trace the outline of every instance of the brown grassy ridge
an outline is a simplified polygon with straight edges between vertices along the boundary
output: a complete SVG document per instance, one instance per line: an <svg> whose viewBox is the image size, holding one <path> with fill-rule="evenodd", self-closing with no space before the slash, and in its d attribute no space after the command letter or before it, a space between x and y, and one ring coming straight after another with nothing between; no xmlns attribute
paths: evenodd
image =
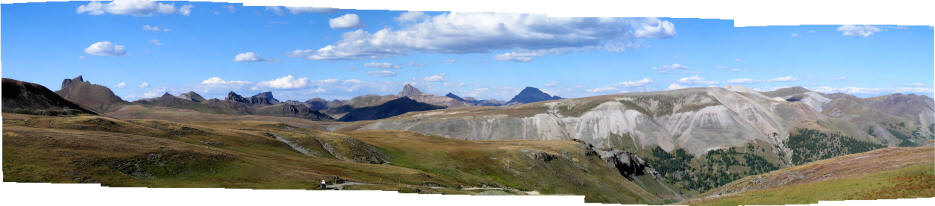
<svg viewBox="0 0 935 206"><path fill-rule="evenodd" d="M782 169L765 174L746 177L701 195L704 198L688 201L683 203L695 205L778 204L793 204L816 203L820 200L877 199L931 197L935 196L935 148L929 146L917 147L885 148L863 153L853 154L814 162L794 167Z"/></svg>
<svg viewBox="0 0 935 206"><path fill-rule="evenodd" d="M588 202L640 203L662 203L659 199L622 177L595 156L587 156L577 143L569 141L464 141L407 132L381 131L351 132L330 132L322 130L315 124L296 124L295 117L282 122L275 119L188 121L177 122L147 119L121 119L91 115L68 117L53 117L3 113L3 161L4 181L19 182L52 182L61 183L94 182L109 186L314 189L321 179L333 180L333 175L348 181L367 183L344 188L349 189L376 189L426 193L471 194L500 189L509 194L521 194L525 191L537 191L543 194L566 194L585 195ZM338 142L343 139L360 140L355 144L333 144L338 150L318 150L322 156L306 156L268 134L276 134L297 142L314 151L313 142ZM340 154L360 154L358 146L370 144L389 159L387 164L369 164L337 158L333 151L344 151ZM547 161L533 158L535 153L543 153L557 158ZM466 190L475 187L492 189Z"/></svg>

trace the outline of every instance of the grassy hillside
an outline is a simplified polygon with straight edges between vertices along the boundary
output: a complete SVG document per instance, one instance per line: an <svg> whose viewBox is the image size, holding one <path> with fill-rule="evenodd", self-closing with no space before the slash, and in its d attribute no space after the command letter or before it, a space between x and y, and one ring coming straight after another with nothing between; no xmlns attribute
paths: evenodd
<svg viewBox="0 0 935 206"><path fill-rule="evenodd" d="M142 119L124 120L100 116L51 117L3 113L3 162L4 182L50 182L61 183L94 182L109 186L262 188L284 188L315 189L322 178L331 183L347 183L342 189L372 189L427 193L466 194L523 194L534 191L544 194L568 194L585 195L588 202L645 203L663 203L660 199L625 178L595 155L586 154L581 144L573 141L464 141L407 132L374 131L362 132L332 132L267 120L237 120L172 122L160 120Z"/></svg>
<svg viewBox="0 0 935 206"><path fill-rule="evenodd" d="M885 199L931 197L935 196L935 167L932 163L935 159L935 148L928 147L888 148L833 158L775 171L765 174L747 177L706 193L706 199L689 201L682 203L697 205L777 204L795 204L816 203L820 200L871 199Z"/></svg>
<svg viewBox="0 0 935 206"><path fill-rule="evenodd" d="M779 169L783 164L779 158L772 152L774 148L764 142L757 141L746 144L742 147L734 147L723 149L712 150L701 156L693 156L681 148L667 152L658 146L642 154L648 162L659 174L686 194L697 194L726 184L749 175L759 174Z"/></svg>
<svg viewBox="0 0 935 206"><path fill-rule="evenodd" d="M789 138L784 141L785 146L792 150L791 159L792 163L798 165L818 160L826 159L843 155L864 152L885 147L884 145L876 144L871 142L861 141L850 137L835 133L828 133L810 129L799 129L790 133Z"/></svg>

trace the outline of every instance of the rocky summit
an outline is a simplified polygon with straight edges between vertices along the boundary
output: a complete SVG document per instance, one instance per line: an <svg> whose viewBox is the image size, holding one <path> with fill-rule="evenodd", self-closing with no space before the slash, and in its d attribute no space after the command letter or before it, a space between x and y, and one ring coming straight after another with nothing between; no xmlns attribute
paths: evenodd
<svg viewBox="0 0 935 206"><path fill-rule="evenodd" d="M82 76L79 76L72 79L64 79L61 85L61 89L55 92L62 97L68 100L79 104L96 111L108 111L118 107L126 102L116 95L108 88L104 86L90 83L84 80Z"/></svg>
<svg viewBox="0 0 935 206"><path fill-rule="evenodd" d="M414 87L410 84L406 84L403 88L398 94L398 96L402 97L405 96L416 96L424 94L418 89Z"/></svg>
<svg viewBox="0 0 935 206"><path fill-rule="evenodd" d="M230 91L225 99L227 101L239 102L243 103L247 103L251 102L247 99L236 93L232 91Z"/></svg>
<svg viewBox="0 0 935 206"><path fill-rule="evenodd" d="M177 96L179 98L195 102L201 102L206 101L206 99L193 91L188 91L190 92L183 93Z"/></svg>
<svg viewBox="0 0 935 206"><path fill-rule="evenodd" d="M254 104L264 104L269 105L278 104L279 102L278 100L274 98L272 92L263 92L250 97L249 102L249 103Z"/></svg>
<svg viewBox="0 0 935 206"><path fill-rule="evenodd" d="M562 99L561 97L556 96L552 96L536 88L532 87L525 87L522 91L506 103L509 104L523 104L544 101Z"/></svg>

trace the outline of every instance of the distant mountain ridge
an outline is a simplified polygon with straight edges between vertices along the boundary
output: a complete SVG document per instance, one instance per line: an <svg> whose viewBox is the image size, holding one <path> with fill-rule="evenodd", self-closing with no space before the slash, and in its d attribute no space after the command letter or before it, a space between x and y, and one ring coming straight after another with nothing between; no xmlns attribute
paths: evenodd
<svg viewBox="0 0 935 206"><path fill-rule="evenodd" d="M338 120L343 121L349 121L372 120L387 118L413 111L422 111L440 109L444 109L444 106L439 106L418 102L407 97L402 97L376 106L359 108L352 110Z"/></svg>
<svg viewBox="0 0 935 206"><path fill-rule="evenodd" d="M200 95L192 91L175 96L166 93L157 98L141 99L133 102L140 104L152 106L158 106L183 109L189 109L201 112L224 114L249 115L257 115L295 117L312 120L321 121L328 121L335 120L331 116L309 108L308 106L302 104L284 103L274 98L272 92L262 92L248 98L243 97L233 91L229 92L225 100L220 100L216 99L206 100Z"/></svg>
<svg viewBox="0 0 935 206"><path fill-rule="evenodd" d="M45 115L62 115L85 114L96 114L96 113L77 104L67 100L43 86L38 84L20 81L12 79L2 78L2 108L3 112L34 114Z"/></svg>
<svg viewBox="0 0 935 206"><path fill-rule="evenodd" d="M935 137L935 101L925 96L895 94L871 98L860 98L844 94L823 94L802 88L793 88L761 93L744 87L710 87L648 92L619 94L541 102L491 109L473 109L421 114L416 117L409 115L375 122L360 129L405 130L459 139L490 140L534 139L543 140L566 139L580 139L600 147L615 147L634 144L638 148L658 145L665 149L682 148L694 154L702 154L708 150L730 146L740 146L755 139L779 145L796 128L806 128L824 131L837 131L853 138L891 146L903 145L916 145ZM555 99L530 88L528 94L535 94L536 99Z"/></svg>

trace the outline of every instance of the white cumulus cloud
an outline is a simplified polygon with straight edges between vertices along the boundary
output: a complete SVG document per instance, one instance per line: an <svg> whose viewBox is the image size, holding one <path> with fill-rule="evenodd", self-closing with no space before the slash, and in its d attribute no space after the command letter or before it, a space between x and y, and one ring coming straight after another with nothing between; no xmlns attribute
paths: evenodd
<svg viewBox="0 0 935 206"><path fill-rule="evenodd" d="M395 21L400 22L410 22L420 20L426 17L424 13L425 12L417 11L409 11L401 14L397 17L394 18Z"/></svg>
<svg viewBox="0 0 935 206"><path fill-rule="evenodd" d="M673 90L687 88L686 86L681 85L674 83L670 84L667 88L667 90Z"/></svg>
<svg viewBox="0 0 935 206"><path fill-rule="evenodd" d="M106 4L94 1L91 2L86 5L79 6L76 11L78 14L82 14L86 13L90 15L102 15L107 13L117 15L127 15L139 17L147 17L159 14L174 14L189 15L192 5L184 5L177 9L174 4L159 3L151 0L115 0Z"/></svg>
<svg viewBox="0 0 935 206"><path fill-rule="evenodd" d="M874 26L860 25L843 25L837 28L838 31L842 31L845 36L868 37L874 34L874 33L882 31L880 28Z"/></svg>
<svg viewBox="0 0 935 206"><path fill-rule="evenodd" d="M439 82L447 80L445 78L446 73L441 73L441 74L429 76L423 78L423 81L432 82Z"/></svg>
<svg viewBox="0 0 935 206"><path fill-rule="evenodd" d="M570 52L574 48L552 48L554 49L531 50L527 50L517 51L499 54L495 55L494 58L495 60L504 61L525 62L529 62L535 57L543 56L549 54L562 54Z"/></svg>
<svg viewBox="0 0 935 206"><path fill-rule="evenodd" d="M767 80L767 82L783 82L798 81L798 79L794 77L790 76L785 76L783 77L779 77Z"/></svg>
<svg viewBox="0 0 935 206"><path fill-rule="evenodd" d="M708 85L717 84L717 82L715 81L711 81L707 80L704 78L697 75L694 76L686 77L681 78L675 82L682 84L687 84L691 85L702 84Z"/></svg>
<svg viewBox="0 0 935 206"><path fill-rule="evenodd" d="M390 68L397 69L401 68L401 66L387 62L369 62L364 64L365 67L376 68Z"/></svg>
<svg viewBox="0 0 935 206"><path fill-rule="evenodd" d="M150 42L148 43L154 44L152 45L160 46L164 44L157 39L152 39L148 41Z"/></svg>
<svg viewBox="0 0 935 206"><path fill-rule="evenodd" d="M329 19L329 24L330 28L335 29L346 29L360 27L361 23L358 15L354 14L346 14L335 18Z"/></svg>
<svg viewBox="0 0 935 206"><path fill-rule="evenodd" d="M259 55L253 52L243 52L245 53L240 53L235 56L233 60L233 61L238 62L261 62L268 61L268 60L263 58Z"/></svg>
<svg viewBox="0 0 935 206"><path fill-rule="evenodd" d="M837 93L860 94L874 94L897 93L923 93L927 95L932 95L935 90L933 87L904 87L882 88L853 87L843 87L837 88L825 86L813 88L808 88L815 91L825 93Z"/></svg>
<svg viewBox="0 0 935 206"><path fill-rule="evenodd" d="M761 81L750 78L739 78L737 79L731 79L727 81L728 83L741 84L749 84L761 82Z"/></svg>
<svg viewBox="0 0 935 206"><path fill-rule="evenodd" d="M408 52L447 53L484 53L495 51L510 50L514 53L507 52L496 56L497 60L528 62L535 57L547 54L559 54L572 51L602 50L620 52L638 45L634 40L640 38L658 38L674 35L674 26L669 22L653 18L645 19L617 18L565 18L528 14L486 13L445 13L433 16L427 16L404 26L400 29L386 28L372 33L361 29L344 33L338 42L316 49L297 49L287 54L292 57L305 58L311 60L336 60L363 59L404 54Z"/></svg>
<svg viewBox="0 0 935 206"><path fill-rule="evenodd" d="M656 71L658 71L662 73L670 73L675 70L685 70L689 69L689 67L678 63L674 63L670 65L664 65L651 68Z"/></svg>
<svg viewBox="0 0 935 206"><path fill-rule="evenodd" d="M646 18L638 24L635 36L641 38L666 38L671 37L676 35L675 27L671 22L658 20L657 18Z"/></svg>
<svg viewBox="0 0 935 206"><path fill-rule="evenodd" d="M97 42L84 49L84 52L88 54L102 56L122 56L126 54L125 47L122 45L115 44L108 41L100 41L102 42Z"/></svg>
<svg viewBox="0 0 935 206"><path fill-rule="evenodd" d="M322 7L286 7L290 12L291 14L295 15L308 12L309 13L325 13L337 11L338 10L334 8Z"/></svg>
<svg viewBox="0 0 935 206"><path fill-rule="evenodd" d="M166 28L161 28L157 26L147 25L149 24L142 26L142 29L148 31L156 31L167 32L171 31L170 29Z"/></svg>
<svg viewBox="0 0 935 206"><path fill-rule="evenodd" d="M125 88L126 87L126 83L125 82L121 82L117 84L116 88L121 89L121 88Z"/></svg>
<svg viewBox="0 0 935 206"><path fill-rule="evenodd" d="M781 77L778 77L766 80L762 80L749 78L743 78L731 79L727 81L728 83L739 84L749 84L762 83L767 82L765 83L778 82L785 82L798 81L798 79L794 77L790 76L785 76Z"/></svg>
<svg viewBox="0 0 935 206"><path fill-rule="evenodd" d="M610 86L607 86L603 87L596 88L590 89L585 90L590 93L594 93L610 91L614 91L618 90L617 88Z"/></svg>
<svg viewBox="0 0 935 206"><path fill-rule="evenodd" d="M279 89L289 89L300 88L305 87L308 83L308 78L305 77L301 78L296 78L292 75L288 75L283 77L268 81L259 82L256 86L261 87Z"/></svg>
<svg viewBox="0 0 935 206"><path fill-rule="evenodd" d="M150 86L151 85L147 82L143 82L137 86L140 88L145 88Z"/></svg>
<svg viewBox="0 0 935 206"><path fill-rule="evenodd" d="M211 77L211 78L204 80L199 84L211 87L216 87L232 85L241 85L247 84L251 83L246 81L232 80L231 81L225 80L221 79L223 78L217 77Z"/></svg>
<svg viewBox="0 0 935 206"><path fill-rule="evenodd" d="M620 82L619 85L625 87L639 87L644 86L648 84L653 83L653 80L649 78L645 78L635 81L628 81Z"/></svg>
<svg viewBox="0 0 935 206"><path fill-rule="evenodd" d="M387 77L392 77L397 75L397 73L392 71L384 70L381 70L377 71L371 71L366 73L370 75L372 76Z"/></svg>

